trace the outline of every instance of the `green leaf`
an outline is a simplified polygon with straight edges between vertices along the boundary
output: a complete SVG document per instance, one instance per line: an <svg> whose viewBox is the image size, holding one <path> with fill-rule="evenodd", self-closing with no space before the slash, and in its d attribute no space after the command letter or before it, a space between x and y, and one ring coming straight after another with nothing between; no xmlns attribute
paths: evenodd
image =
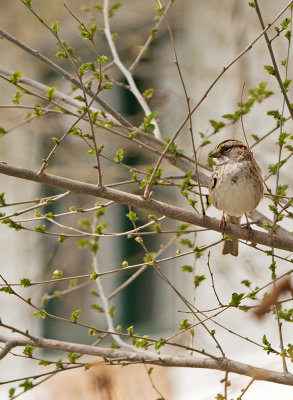
<svg viewBox="0 0 293 400"><path fill-rule="evenodd" d="M283 132L281 133L280 133L278 142L279 146L283 146L286 142L285 143L286 139L291 135L289 133Z"/></svg>
<svg viewBox="0 0 293 400"><path fill-rule="evenodd" d="M53 272L52 278L56 279L60 279L62 276L63 272L57 269Z"/></svg>
<svg viewBox="0 0 293 400"><path fill-rule="evenodd" d="M284 86L286 93L288 90L289 86L292 81L293 80L287 79L285 79L283 83L283 87Z"/></svg>
<svg viewBox="0 0 293 400"><path fill-rule="evenodd" d="M91 308L101 313L104 313L104 309L99 305L95 304L93 304L92 303Z"/></svg>
<svg viewBox="0 0 293 400"><path fill-rule="evenodd" d="M13 294L15 292L9 287L3 286L5 287L1 287L0 290L1 291L9 294Z"/></svg>
<svg viewBox="0 0 293 400"><path fill-rule="evenodd" d="M10 77L10 81L12 84L16 84L20 79L22 75L22 71L15 71Z"/></svg>
<svg viewBox="0 0 293 400"><path fill-rule="evenodd" d="M98 58L98 63L99 65L105 62L109 62L109 58L107 56L103 55Z"/></svg>
<svg viewBox="0 0 293 400"><path fill-rule="evenodd" d="M137 348L138 348L142 347L147 348L148 343L149 335L144 335L143 338L140 338L136 340L135 344Z"/></svg>
<svg viewBox="0 0 293 400"><path fill-rule="evenodd" d="M95 150L91 149L89 150L88 150L87 154L90 155L95 155Z"/></svg>
<svg viewBox="0 0 293 400"><path fill-rule="evenodd" d="M285 33L284 37L285 35L285 39L286 37L289 41L291 38L291 36L292 34L290 30L289 30Z"/></svg>
<svg viewBox="0 0 293 400"><path fill-rule="evenodd" d="M161 232L161 228L160 224L155 224L153 228L155 229L153 230L157 233L160 233Z"/></svg>
<svg viewBox="0 0 293 400"><path fill-rule="evenodd" d="M278 186L276 194L282 196L286 196L286 192L289 187L289 185L287 184L283 184L285 185L278 185Z"/></svg>
<svg viewBox="0 0 293 400"><path fill-rule="evenodd" d="M36 118L40 118L44 117L45 114L43 110L41 110L41 105L39 104L35 104L34 107L34 114Z"/></svg>
<svg viewBox="0 0 293 400"><path fill-rule="evenodd" d="M120 163L123 159L124 151L121 147L116 153L115 158L114 156L114 160L116 163Z"/></svg>
<svg viewBox="0 0 293 400"><path fill-rule="evenodd" d="M130 221L134 222L134 221L138 220L138 219L135 212L130 211L128 214L125 215L130 219Z"/></svg>
<svg viewBox="0 0 293 400"><path fill-rule="evenodd" d="M47 226L43 225L41 225L37 226L34 230L36 232L44 233L45 227Z"/></svg>
<svg viewBox="0 0 293 400"><path fill-rule="evenodd" d="M180 244L181 244L188 247L188 248L192 248L193 247L193 243L189 240L191 239L186 238L182 238L181 240L180 238Z"/></svg>
<svg viewBox="0 0 293 400"><path fill-rule="evenodd" d="M83 96L79 95L78 95L74 97L74 99L81 102L85 102L85 98Z"/></svg>
<svg viewBox="0 0 293 400"><path fill-rule="evenodd" d="M269 65L265 65L264 68L267 72L268 71L269 74L274 75L275 75L275 71L273 67L274 66Z"/></svg>
<svg viewBox="0 0 293 400"><path fill-rule="evenodd" d="M101 86L101 90L108 90L113 89L111 88L115 85L111 82L108 82L106 83ZM111 126L111 122L107 122L103 124L106 126L110 126L109 127L113 126L113 122Z"/></svg>
<svg viewBox="0 0 293 400"><path fill-rule="evenodd" d="M247 287L249 288L251 286L251 282L248 280L242 280L241 283L242 284Z"/></svg>
<svg viewBox="0 0 293 400"><path fill-rule="evenodd" d="M62 52L57 52L55 56L61 58L65 58L63 59L67 58L67 57L66 53Z"/></svg>
<svg viewBox="0 0 293 400"><path fill-rule="evenodd" d="M76 360L78 356L79 355L75 352L71 353L69 353L67 357L71 363L74 363Z"/></svg>
<svg viewBox="0 0 293 400"><path fill-rule="evenodd" d="M139 243L143 243L143 239L141 237L137 236L135 239L136 242Z"/></svg>
<svg viewBox="0 0 293 400"><path fill-rule="evenodd" d="M0 204L1 206L5 206L6 204L4 197L5 196L5 192L1 192L3 193L0 193Z"/></svg>
<svg viewBox="0 0 293 400"><path fill-rule="evenodd" d="M77 284L77 279L76 278L72 278L70 281L69 287L72 288L76 286Z"/></svg>
<svg viewBox="0 0 293 400"><path fill-rule="evenodd" d="M51 138L51 139L54 143L59 144L59 142L58 138L54 137Z"/></svg>
<svg viewBox="0 0 293 400"><path fill-rule="evenodd" d="M103 234L103 231L110 225L107 223L101 223L100 225L99 223L95 229L95 233L99 234Z"/></svg>
<svg viewBox="0 0 293 400"><path fill-rule="evenodd" d="M24 388L24 392L25 392L33 388L34 386L33 382L27 379L28 380L26 380L21 384L19 384L19 387L23 387Z"/></svg>
<svg viewBox="0 0 293 400"><path fill-rule="evenodd" d="M250 7L255 8L255 4L252 2L248 2L248 4Z"/></svg>
<svg viewBox="0 0 293 400"><path fill-rule="evenodd" d="M269 164L268 169L269 172L273 174L276 174L278 169L278 163L274 164ZM285 159L283 160L281 160L279 167L280 168L288 161Z"/></svg>
<svg viewBox="0 0 293 400"><path fill-rule="evenodd" d="M198 287L202 281L206 279L207 278L203 275L196 275L194 278L194 283L196 287Z"/></svg>
<svg viewBox="0 0 293 400"><path fill-rule="evenodd" d="M45 366L51 365L50 364L50 362L44 360L40 360L42 361L39 361L38 365Z"/></svg>
<svg viewBox="0 0 293 400"><path fill-rule="evenodd" d="M96 335L97 333L97 329L95 328L90 328L88 334L90 336Z"/></svg>
<svg viewBox="0 0 293 400"><path fill-rule="evenodd" d="M87 239L82 239L84 238L80 239L77 242L78 248L82 249L85 248L86 248L90 246L90 241Z"/></svg>
<svg viewBox="0 0 293 400"><path fill-rule="evenodd" d="M52 23L51 26L51 30L56 33L57 33L58 29L59 22L57 21L56 21Z"/></svg>
<svg viewBox="0 0 293 400"><path fill-rule="evenodd" d="M272 272L271 277L272 279L276 279L276 272L275 274L276 268L276 261L274 261L269 267L269 268Z"/></svg>
<svg viewBox="0 0 293 400"><path fill-rule="evenodd" d="M90 276L90 280L93 281L97 279L99 275L97 274L99 273L94 273Z"/></svg>
<svg viewBox="0 0 293 400"><path fill-rule="evenodd" d="M51 88L47 89L46 93L46 97L50 100L51 100L56 89L56 87L54 86Z"/></svg>
<svg viewBox="0 0 293 400"><path fill-rule="evenodd" d="M20 285L24 287L27 287L31 285L31 280L27 278L22 278L20 282Z"/></svg>
<svg viewBox="0 0 293 400"><path fill-rule="evenodd" d="M193 249L193 252L197 253L196 254L196 258L200 258L201 257L203 253L203 249L202 249L197 246Z"/></svg>
<svg viewBox="0 0 293 400"><path fill-rule="evenodd" d="M232 299L230 303L228 304L232 306L238 307L241 301L244 296L244 293L236 294L238 293L233 293L232 295Z"/></svg>
<svg viewBox="0 0 293 400"><path fill-rule="evenodd" d="M76 310L73 312L71 317L70 318L75 324L77 321L80 317L81 310L79 309L77 310Z"/></svg>
<svg viewBox="0 0 293 400"><path fill-rule="evenodd" d="M2 222L3 224L7 224L9 228L14 229L17 231L21 230L22 228L21 224L18 224L14 222L14 221L9 218L5 218Z"/></svg>
<svg viewBox="0 0 293 400"><path fill-rule="evenodd" d="M113 17L115 13L115 11L117 11L122 5L121 3L118 3L114 4L111 8L110 6L109 13L109 17Z"/></svg>
<svg viewBox="0 0 293 400"><path fill-rule="evenodd" d="M131 335L133 334L133 325L127 328L127 332Z"/></svg>
<svg viewBox="0 0 293 400"><path fill-rule="evenodd" d="M143 92L143 97L147 100L151 98L153 96L154 90L153 88L150 88L146 90Z"/></svg>
<svg viewBox="0 0 293 400"><path fill-rule="evenodd" d="M224 127L225 125L225 123L221 121L219 122L218 122L214 120L209 120L210 123L214 129L214 133L216 133L220 131L220 129Z"/></svg>
<svg viewBox="0 0 293 400"><path fill-rule="evenodd" d="M155 344L155 350L159 350L161 347L165 345L166 341L166 339L162 338L158 340Z"/></svg>
<svg viewBox="0 0 293 400"><path fill-rule="evenodd" d="M138 133L138 131L132 131L129 135L130 139L132 139L136 137Z"/></svg>
<svg viewBox="0 0 293 400"><path fill-rule="evenodd" d="M102 207L96 211L96 217L99 218L104 215L105 215L106 211L106 208L104 207ZM99 203L96 203L96 206L99 206Z"/></svg>
<svg viewBox="0 0 293 400"><path fill-rule="evenodd" d="M78 223L82 228L86 230L90 230L91 228L91 223L88 219L84 218L80 218L79 220L78 218Z"/></svg>
<svg viewBox="0 0 293 400"><path fill-rule="evenodd" d="M47 317L47 314L45 312L39 311L37 313L36 311L33 315L34 317L38 317L43 318L43 319Z"/></svg>
<svg viewBox="0 0 293 400"><path fill-rule="evenodd" d="M151 133L155 129L155 125L151 123L154 118L156 117L157 113L158 112L154 112L145 117L144 118L144 122L139 126L139 130L140 130L147 133Z"/></svg>
<svg viewBox="0 0 293 400"><path fill-rule="evenodd" d="M23 354L26 355L26 356L31 358L33 354L33 350L36 348L31 345L26 345L24 349Z"/></svg>
<svg viewBox="0 0 293 400"><path fill-rule="evenodd" d="M183 150L178 148L178 145L173 142L172 143L169 148L169 152L170 152L178 156L182 155L183 154ZM171 140L172 139L168 138L163 139L168 143L171 141ZM164 149L166 148L166 145L165 145L160 148Z"/></svg>
<svg viewBox="0 0 293 400"><path fill-rule="evenodd" d="M182 329L186 329L190 327L191 325L188 321L188 319L181 319L179 322L179 327L180 331Z"/></svg>
<svg viewBox="0 0 293 400"><path fill-rule="evenodd" d="M185 272L192 272L193 269L192 268L190 265L185 265L181 266L182 271Z"/></svg>
<svg viewBox="0 0 293 400"><path fill-rule="evenodd" d="M22 95L20 91L17 91L14 95L12 100L14 104L19 104L20 100L22 96Z"/></svg>
<svg viewBox="0 0 293 400"><path fill-rule="evenodd" d="M60 235L58 239L59 243L63 243L66 239L67 237L63 235Z"/></svg>
<svg viewBox="0 0 293 400"><path fill-rule="evenodd" d="M266 335L263 335L262 342L266 347L263 348L263 350L267 351L267 354L270 354L272 351L273 350L271 346L271 343L267 340Z"/></svg>
<svg viewBox="0 0 293 400"><path fill-rule="evenodd" d="M94 24L92 25L91 26L88 31L89 31L90 35L93 37L97 28L98 28L98 25Z"/></svg>
<svg viewBox="0 0 293 400"><path fill-rule="evenodd" d="M98 5L94 5L95 10L96 8L101 14L103 11L103 10L102 6Z"/></svg>
<svg viewBox="0 0 293 400"><path fill-rule="evenodd" d="M281 23L281 27L284 29L287 29L291 21L291 19L289 18L284 19Z"/></svg>
<svg viewBox="0 0 293 400"><path fill-rule="evenodd" d="M91 116L92 120L93 123L95 124L100 113L99 111L95 111L97 112L92 112ZM103 146L104 148L104 145L102 145L99 147Z"/></svg>
<svg viewBox="0 0 293 400"><path fill-rule="evenodd" d="M9 391L9 399L12 399L14 395L16 389L14 388L10 388ZM32 1L30 0L26 0L26 2L28 1Z"/></svg>

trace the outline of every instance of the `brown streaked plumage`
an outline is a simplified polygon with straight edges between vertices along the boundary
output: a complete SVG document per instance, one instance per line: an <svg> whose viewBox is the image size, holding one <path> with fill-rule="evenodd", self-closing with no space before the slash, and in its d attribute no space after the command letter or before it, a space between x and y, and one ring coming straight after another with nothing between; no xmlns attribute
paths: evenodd
<svg viewBox="0 0 293 400"><path fill-rule="evenodd" d="M218 209L223 211L222 224L229 223L240 224L241 216L244 214L247 220L247 215L255 209L263 197L263 183L260 169L255 160L251 152L245 144L238 140L231 139L221 142L209 156L215 158L216 162L210 182L209 189L210 198L213 205ZM224 243L223 254L227 254L238 255L238 240L229 238Z"/></svg>

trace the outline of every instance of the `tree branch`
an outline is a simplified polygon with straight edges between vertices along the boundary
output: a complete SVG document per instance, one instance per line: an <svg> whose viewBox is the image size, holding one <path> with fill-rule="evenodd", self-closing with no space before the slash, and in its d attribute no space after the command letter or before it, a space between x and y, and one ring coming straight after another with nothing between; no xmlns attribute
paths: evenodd
<svg viewBox="0 0 293 400"><path fill-rule="evenodd" d="M288 234L285 236L278 234L270 234L255 230L248 231L245 227L229 224L225 227L224 232L218 219L208 217L185 210L176 206L148 198L144 199L140 196L114 189L96 186L96 185L49 174L40 175L35 171L8 165L0 161L0 173L40 183L46 184L68 190L74 193L84 194L107 199L118 203L140 208L163 215L169 218L189 223L223 233L234 238L246 240L267 246L281 249L289 251L293 251L293 235Z"/></svg>
<svg viewBox="0 0 293 400"><path fill-rule="evenodd" d="M72 83L76 86L81 89L81 85L79 81L66 71L50 60L37 50L34 49L23 43L6 32L0 28L0 35L11 42L15 44L44 63L56 72L67 80ZM123 116L115 111L112 107L99 97L95 100L102 108L110 114L118 121L123 125L130 127L132 126ZM94 93L89 89L85 86L85 91L90 97L94 97Z"/></svg>
<svg viewBox="0 0 293 400"><path fill-rule="evenodd" d="M142 355L137 352L124 351L120 350L93 346L42 338L36 338L35 340L25 339L9 339L0 335L0 342L6 343L6 347L13 347L31 345L35 347L68 352L75 352L79 354L103 357L107 359L113 364L117 358L119 363L123 361L140 362L162 366L177 367L200 368L224 371L251 377L257 380L272 382L286 385L293 386L293 374L268 370L225 358L216 359L190 356L174 356L152 353L146 355Z"/></svg>
<svg viewBox="0 0 293 400"><path fill-rule="evenodd" d="M288 109L288 110L293 120L293 109L291 105L285 89L281 78L276 60L274 54L271 43L267 34L267 32L264 32L264 35L270 55L273 64L274 70L274 74L277 80L281 90ZM257 0L254 0L255 9L259 19L262 29L266 28L265 27L261 13Z"/></svg>

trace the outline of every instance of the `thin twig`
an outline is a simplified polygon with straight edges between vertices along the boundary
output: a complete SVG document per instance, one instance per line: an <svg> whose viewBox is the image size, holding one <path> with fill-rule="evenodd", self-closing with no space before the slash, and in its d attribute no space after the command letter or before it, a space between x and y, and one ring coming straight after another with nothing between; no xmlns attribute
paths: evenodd
<svg viewBox="0 0 293 400"><path fill-rule="evenodd" d="M137 66L141 60L146 51L149 47L151 43L154 38L154 34L150 34L144 45L142 47L135 59L129 68L129 70L132 74L133 71ZM169 0L168 4L165 6L164 10L164 14L166 14L170 8L173 3L174 0ZM163 20L163 13L155 25L154 29L158 29L160 26Z"/></svg>
<svg viewBox="0 0 293 400"><path fill-rule="evenodd" d="M285 89L279 72L278 65L275 58L271 42L266 32L264 32L264 35L270 55L273 65L274 70L274 74L277 80L281 90L288 109L288 110L293 120L293 109L291 105ZM260 9L257 0L254 0L255 9L259 19L260 23L261 26L264 31L265 27ZM289 6L288 4L287 9L293 2L293 1L290 1Z"/></svg>
<svg viewBox="0 0 293 400"><path fill-rule="evenodd" d="M212 287L215 295L218 301L219 305L220 306L222 307L223 305L220 300L218 296L217 292L215 288L213 274L210 267L210 251L208 254L208 259L207 264L210 274L212 282Z"/></svg>
<svg viewBox="0 0 293 400"><path fill-rule="evenodd" d="M168 30L175 58L175 62L183 89L187 105L188 110L189 124L189 130L191 138L193 151L194 154L195 170L197 181L199 185L200 201L202 210L202 214L205 215L205 210L203 202L201 187L199 176L197 159L197 155L195 147L193 134L190 102L190 98L188 95L186 87L181 69L178 58L174 39L171 27L170 26L165 15L165 12L161 4L160 0L158 0L159 5L166 25ZM158 161L150 177L145 190L144 194L145 198L149 197L151 187L159 167L163 159L163 156L161 156ZM169 148L173 142L174 142L175 138L172 138L169 144ZM168 145L165 150L168 151Z"/></svg>
<svg viewBox="0 0 293 400"><path fill-rule="evenodd" d="M142 108L146 116L150 115L151 111L146 101L138 89L131 73L124 65L121 60L118 54L111 32L109 18L109 0L104 0L103 13L105 26L104 31L106 37L114 60L114 62L123 74L127 80L130 88L130 90L137 100ZM154 132L154 136L160 140L162 139L157 121L153 118L153 122L155 126Z"/></svg>

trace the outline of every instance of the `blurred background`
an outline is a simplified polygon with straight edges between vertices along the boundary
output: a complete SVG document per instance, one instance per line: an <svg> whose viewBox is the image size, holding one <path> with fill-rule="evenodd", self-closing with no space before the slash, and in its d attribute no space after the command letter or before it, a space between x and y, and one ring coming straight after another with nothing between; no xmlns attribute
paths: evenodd
<svg viewBox="0 0 293 400"><path fill-rule="evenodd" d="M255 10L240 0L186 0L174 2L167 16L173 31L180 64L192 105L196 104L219 73L254 40L261 31ZM265 80L275 95L255 107L243 120L250 144L255 143L251 135L263 136L276 125L273 118L266 115L268 110L281 108L282 98L273 76L266 73L263 66L272 64L262 37L246 55L242 57L225 73L193 116L193 124L196 147L202 142L201 133L207 136L213 131L210 120L223 121L222 115L235 112L245 83L244 100L249 90ZM50 279L54 270L59 269L68 277L89 272L91 260L87 250L78 251L74 239L66 240L61 247L55 237L24 231L16 232L0 224L0 272L8 282L19 282L24 276L34 281ZM147 270L111 302L116 308L115 322L125 328L132 325L142 334L163 338L178 329L178 322L187 315L182 313L183 305L164 282L151 270ZM187 114L186 102L175 64L168 31L163 23L145 56L134 72L135 81L142 92L149 88L156 89L150 103L151 110L158 111L157 116L163 137L171 137ZM0 136L0 161L37 171L52 147L52 137L60 138L73 122L72 117L54 114L36 119L21 108L0 108L0 124L7 133ZM212 250L210 263L223 304L230 303L232 292L243 292L242 280L249 279L259 286L270 281L270 259L248 246L240 245L240 256L236 259L221 256L221 245ZM155 0L125 0L115 17L111 18L112 32L120 33L116 43L119 54L126 66L131 65L154 24L157 4ZM54 38L18 0L1 0L0 27L19 40L40 52L73 74L69 61L54 57L58 49ZM155 381L165 397L172 400L211 399L223 389L220 381L225 375L216 371L180 369L156 369ZM32 334L63 340L91 343L86 330L47 319L41 321L32 318L32 311L14 298L0 292L0 316L5 323L24 329L28 327ZM21 70L23 75L67 93L71 92L70 85L50 68L3 38L0 42L1 66L13 71ZM95 184L96 174L86 148L75 136L69 136L50 164L48 172ZM32 0L33 9L49 24L59 20L60 37L74 48L74 53L85 62L95 61L95 56L91 48L79 35L78 24L59 1L44 2ZM23 399L51 398L57 389L60 399L87 398L102 392L99 385L95 388L89 378L64 373L62 378L56 378L23 395ZM279 349L277 321L267 318L260 323L248 313L232 310L217 320L240 334L260 343L264 332L269 332L270 341ZM100 240L99 260L103 271L118 268L125 259L131 264L140 263L144 254L134 239L118 237ZM219 340L227 346L226 357L261 367L282 370L281 361L272 355L266 357L263 350L218 328ZM47 303L46 311L68 318L74 309L83 309L83 318L106 330L104 318L88 307L94 300L87 285L70 296L64 296L61 301L57 296ZM117 150L123 146L125 152L124 164L142 169L154 164L158 158L101 129L97 136L98 146L104 143L107 156L113 159ZM1 175L0 193L5 191L7 203L58 195L60 190ZM115 85L112 90L102 94L105 100L137 126L143 121L143 114L134 97L123 87ZM9 356L1 364L1 381L39 373L41 367L24 358ZM189 275L181 271L181 262L173 260L161 266L167 276L186 297L194 299L193 282ZM285 386L256 382L245 395L248 400L259 398L289 400L291 390ZM268 164L278 162L275 146L278 136L277 132L252 150L265 176L268 172ZM237 123L210 137L208 145L199 149L199 161L205 166L208 154L216 144L228 138L244 139L241 125ZM125 214L129 211L127 206L115 205L102 221L108 220L111 232L133 229ZM93 206L93 198L71 195L61 203L46 206L44 212L63 213L72 206L86 208ZM94 23L103 26L102 17L97 10L87 12L79 0L69 0L66 4L74 14L87 25ZM40 304L46 296L68 287L58 283L19 290L22 294ZM104 182L108 184L129 179L129 171L103 159ZM136 385L120 372L105 369L105 380L112 379L126 398L135 398L128 388ZM262 0L260 4L266 25L286 5L286 1ZM199 310L211 305L211 286L208 280L196 290L196 303ZM104 278L103 283L107 294L111 293L131 275L126 271ZM188 207L175 189L156 190L156 198ZM1 78L0 102L2 106L10 104L16 89ZM190 236L197 246L205 245L221 237L218 233L208 232ZM176 142L186 155L192 156L187 124ZM246 378L233 376L230 396L240 396L240 390L250 381ZM287 41L278 40L274 49L278 63L287 56ZM208 348L209 343L202 328L197 328L195 339L196 348ZM103 35L97 35L96 43L100 53L112 57ZM208 276L206 256L196 260L196 273ZM152 252L159 251L159 243L152 234L143 239ZM113 66L108 72L112 79L125 83L119 70ZM40 101L26 94L20 104L30 106ZM280 183L291 181L289 166L281 172ZM77 379L81 380L85 392L71 391ZM156 395L150 384L144 394L146 399L154 399ZM266 198L257 209L270 216ZM287 263L277 262L280 275L289 269ZM164 257L173 256L178 246L173 245L164 253ZM164 229L177 229L177 222L165 222ZM11 385L5 385L0 392L4 399ZM141 221L147 221L147 213L137 211ZM194 265L194 256L184 258L184 263ZM217 210L209 208L208 215L220 217ZM168 174L178 174L178 170L168 165ZM284 326L284 338L290 340L288 327ZM89 1L83 4L91 10L95 2ZM290 222L281 225L290 230ZM285 128L292 131L291 121ZM10 207L9 212L23 208ZM163 236L162 242L167 244L168 238ZM189 343L183 334L182 343ZM71 224L65 216L61 221ZM289 11L278 22L289 16ZM274 188L273 178L268 182ZM0 328L1 334L9 333Z"/></svg>

